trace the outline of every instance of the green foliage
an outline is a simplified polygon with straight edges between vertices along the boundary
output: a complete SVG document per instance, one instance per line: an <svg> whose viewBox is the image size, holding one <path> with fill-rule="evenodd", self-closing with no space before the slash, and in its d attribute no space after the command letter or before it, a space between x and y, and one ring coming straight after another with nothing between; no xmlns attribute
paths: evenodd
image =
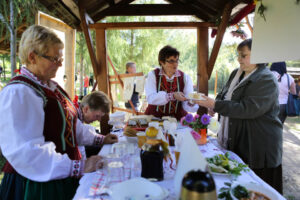
<svg viewBox="0 0 300 200"><path fill-rule="evenodd" d="M24 23L28 25L34 24L34 17L36 12L37 12L39 5L36 1L37 0L12 0L5 1L7 0L1 0L0 3L0 22L1 20L0 27L0 36L5 36L6 39L10 38L9 37L10 32L8 31L9 29L10 24L10 2L12 1L12 2L14 6L14 12L15 16L13 20L14 20L14 23L15 27L10 27L10 28L15 29ZM7 42L10 40L6 40Z"/></svg>
<svg viewBox="0 0 300 200"><path fill-rule="evenodd" d="M217 86L217 92L219 92L226 83L228 79L229 75L234 69L239 67L239 65L237 61L237 54L236 47L237 49L237 44L233 44L227 45L229 44L223 44L220 48L220 49L211 77L209 81L209 90L214 90L215 81L216 77L216 70L217 72L218 77Z"/></svg>

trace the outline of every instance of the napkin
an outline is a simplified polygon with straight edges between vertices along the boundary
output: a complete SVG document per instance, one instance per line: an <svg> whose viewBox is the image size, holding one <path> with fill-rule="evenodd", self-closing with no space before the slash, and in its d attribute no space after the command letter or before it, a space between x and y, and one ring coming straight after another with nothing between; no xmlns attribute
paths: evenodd
<svg viewBox="0 0 300 200"><path fill-rule="evenodd" d="M179 134L184 134L182 143L180 149L180 155L179 160L175 174L174 183L175 192L177 197L179 198L181 187L182 180L185 174L190 171L193 170L197 170L199 169L206 172L206 168L207 164L206 160L200 151L198 147L198 146L190 133L191 129L189 128L184 128L186 129L181 129L176 133Z"/></svg>

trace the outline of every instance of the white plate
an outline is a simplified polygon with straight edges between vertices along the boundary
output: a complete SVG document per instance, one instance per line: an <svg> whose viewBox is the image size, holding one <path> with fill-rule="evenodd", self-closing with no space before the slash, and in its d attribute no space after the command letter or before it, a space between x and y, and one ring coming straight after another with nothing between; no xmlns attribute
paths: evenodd
<svg viewBox="0 0 300 200"><path fill-rule="evenodd" d="M231 176L231 174L227 173L221 173L213 172L209 172L213 175L221 176L225 177L226 176Z"/></svg>
<svg viewBox="0 0 300 200"><path fill-rule="evenodd" d="M151 200L149 199L158 200L163 200L168 196L169 192L165 189L158 185L146 179L142 178L134 178L114 185L110 188L112 193L111 194L112 199L115 200L125 200L129 199L146 200Z"/></svg>
<svg viewBox="0 0 300 200"><path fill-rule="evenodd" d="M240 183L236 182L232 184L232 189L236 187L238 185L244 186L247 190L251 190L257 192L258 192L265 195L267 197L272 200L276 200L278 199L277 195L271 192L272 191L268 189L257 183L252 182L244 183ZM231 189L231 192L230 192L233 199L234 200L239 200L233 195L233 191Z"/></svg>

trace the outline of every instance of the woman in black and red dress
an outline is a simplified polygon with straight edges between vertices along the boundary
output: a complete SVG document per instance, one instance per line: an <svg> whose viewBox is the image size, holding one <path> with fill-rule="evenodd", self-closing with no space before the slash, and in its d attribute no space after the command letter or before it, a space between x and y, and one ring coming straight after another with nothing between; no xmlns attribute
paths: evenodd
<svg viewBox="0 0 300 200"><path fill-rule="evenodd" d="M178 69L179 57L179 53L176 48L167 45L160 50L158 57L159 64L162 68L157 68L149 73L145 85L146 97L149 105L146 110L145 114L150 115L154 115L155 117L170 116L177 118L179 120L189 112L196 112L198 108L198 105L190 104L188 103L187 98L188 94L193 92L193 84L191 78L186 74Z"/></svg>

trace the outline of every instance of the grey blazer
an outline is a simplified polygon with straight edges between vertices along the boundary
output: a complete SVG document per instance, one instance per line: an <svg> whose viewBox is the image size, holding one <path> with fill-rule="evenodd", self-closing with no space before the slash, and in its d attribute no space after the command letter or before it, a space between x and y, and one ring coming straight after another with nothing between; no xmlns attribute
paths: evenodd
<svg viewBox="0 0 300 200"><path fill-rule="evenodd" d="M243 160L246 163L253 169L270 168L274 168L280 165L282 161L282 125L278 117L279 110L278 95L278 87L277 82L270 70L265 67L258 67L258 69L246 80L239 85L233 92L231 100L223 100L229 88L230 84L236 73L237 69L232 72L228 81L222 90L217 96L214 111L219 113L221 115L229 117L228 144L228 149L239 155Z"/></svg>

